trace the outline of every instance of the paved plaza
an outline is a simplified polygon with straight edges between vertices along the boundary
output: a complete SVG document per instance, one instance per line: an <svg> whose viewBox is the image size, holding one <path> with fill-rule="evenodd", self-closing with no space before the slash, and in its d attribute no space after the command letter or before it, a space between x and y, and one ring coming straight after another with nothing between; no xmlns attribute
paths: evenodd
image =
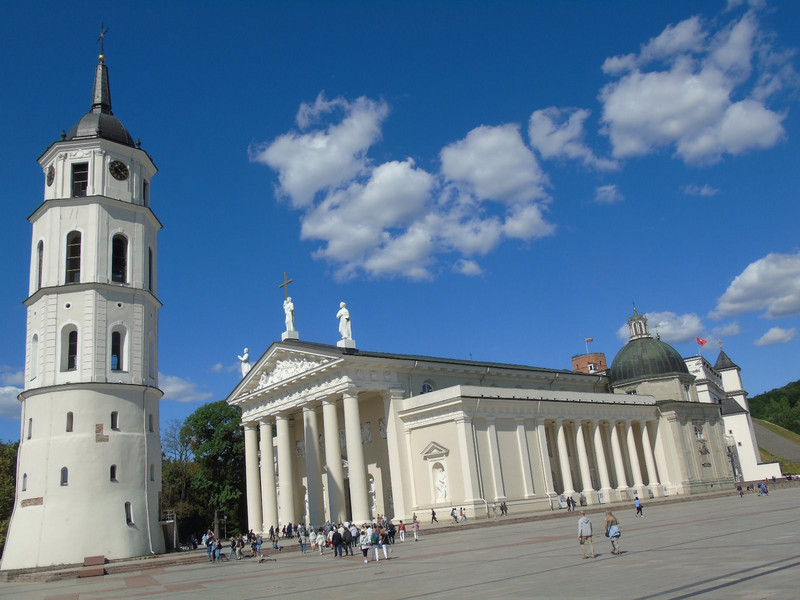
<svg viewBox="0 0 800 600"><path fill-rule="evenodd" d="M621 556L613 556L603 532L603 511L589 512L595 531L596 558L584 560L577 539L577 513L566 513L555 518L525 522L493 521L476 528L452 527L432 535L424 519L420 542L395 543L389 560L364 564L361 556L334 559L328 550L325 555L282 552L275 562L258 563L254 560L217 564L174 565L100 578L43 583L0 583L0 597L51 600L86 600L128 598L169 599L223 598L240 600L262 598L378 598L382 600L406 598L603 598L653 600L674 600L688 598L796 598L800 571L800 488L778 489L763 498L754 493L672 503L647 502L643 518L635 518L633 507L614 507L623 531Z"/></svg>

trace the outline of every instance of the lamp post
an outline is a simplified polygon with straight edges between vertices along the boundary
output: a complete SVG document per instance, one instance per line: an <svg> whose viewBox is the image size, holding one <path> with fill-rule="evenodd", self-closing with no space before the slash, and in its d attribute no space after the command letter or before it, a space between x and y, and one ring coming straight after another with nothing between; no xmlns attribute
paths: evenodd
<svg viewBox="0 0 800 600"><path fill-rule="evenodd" d="M227 515L224 515L224 539L227 539Z"/></svg>

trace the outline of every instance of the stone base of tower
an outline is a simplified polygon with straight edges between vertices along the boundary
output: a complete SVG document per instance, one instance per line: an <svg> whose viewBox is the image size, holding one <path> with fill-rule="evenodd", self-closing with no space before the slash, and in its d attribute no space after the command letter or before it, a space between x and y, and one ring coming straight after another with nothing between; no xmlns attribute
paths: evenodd
<svg viewBox="0 0 800 600"><path fill-rule="evenodd" d="M4 570L82 563L86 556L102 555L110 559L126 558L165 552L164 540L158 520L158 495L161 488L161 463L158 421L158 403L162 393L157 388L115 384L77 384L23 391L23 434L19 450L16 498L0 567Z"/></svg>

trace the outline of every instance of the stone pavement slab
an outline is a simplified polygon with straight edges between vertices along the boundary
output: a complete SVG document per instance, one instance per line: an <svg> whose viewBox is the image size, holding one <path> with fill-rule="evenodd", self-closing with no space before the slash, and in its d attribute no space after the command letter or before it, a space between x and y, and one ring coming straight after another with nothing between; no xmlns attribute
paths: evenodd
<svg viewBox="0 0 800 600"><path fill-rule="evenodd" d="M534 522L488 523L484 526L427 535L423 526L420 542L407 541L393 545L390 559L364 564L362 557L334 558L330 552L280 555L275 562L258 563L254 560L217 564L174 565L88 580L0 584L0 597L40 600L184 599L211 598L241 599L331 597L396 599L425 598L531 598L544 599L601 598L648 600L673 600L693 598L758 599L798 598L800 488L775 489L767 497L731 495L672 504L648 503L643 519L635 517L632 507L614 507L622 529L622 556L611 555L609 542L603 535L603 512L589 512L594 527L597 558L584 560L577 539L577 514L563 513L558 517Z"/></svg>

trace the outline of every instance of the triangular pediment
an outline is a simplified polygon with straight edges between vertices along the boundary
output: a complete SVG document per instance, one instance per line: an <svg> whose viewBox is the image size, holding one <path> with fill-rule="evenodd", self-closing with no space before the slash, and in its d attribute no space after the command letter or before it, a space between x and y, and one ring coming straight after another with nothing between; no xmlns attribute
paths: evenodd
<svg viewBox="0 0 800 600"><path fill-rule="evenodd" d="M448 456L450 450L443 446L433 441L432 440L423 450L421 454L425 460L433 460L443 458Z"/></svg>
<svg viewBox="0 0 800 600"><path fill-rule="evenodd" d="M334 363L340 360L339 356L285 347L280 345L275 345L266 352L245 376L231 397L235 399L299 379L305 378L327 368Z"/></svg>

